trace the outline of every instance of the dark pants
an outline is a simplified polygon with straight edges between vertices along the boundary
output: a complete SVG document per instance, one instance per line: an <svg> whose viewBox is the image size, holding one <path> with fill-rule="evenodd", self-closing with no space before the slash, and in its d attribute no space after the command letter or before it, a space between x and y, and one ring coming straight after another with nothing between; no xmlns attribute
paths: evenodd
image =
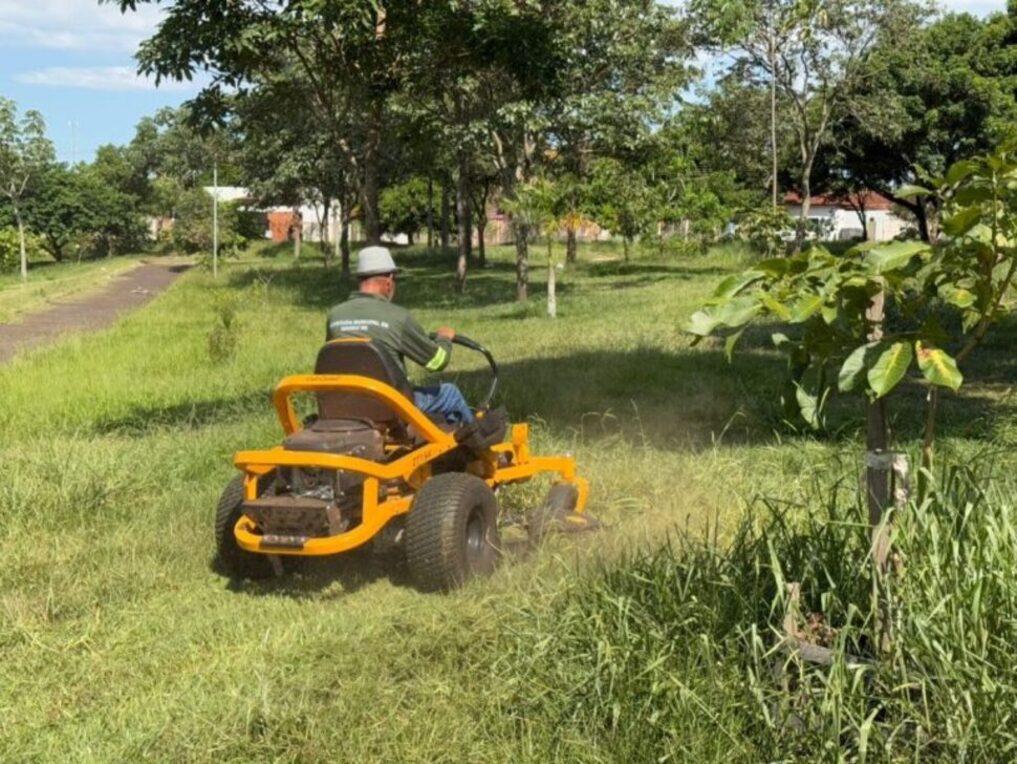
<svg viewBox="0 0 1017 764"><path fill-rule="evenodd" d="M451 424L460 424L471 423L475 421L473 413L460 391L453 383L442 383L435 386L420 387L414 388L414 403L424 413L441 415Z"/></svg>

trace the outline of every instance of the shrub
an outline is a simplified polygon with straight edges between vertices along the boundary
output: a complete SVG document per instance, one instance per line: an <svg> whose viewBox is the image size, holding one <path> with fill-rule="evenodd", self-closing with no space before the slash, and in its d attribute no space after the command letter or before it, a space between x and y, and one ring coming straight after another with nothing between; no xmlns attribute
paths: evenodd
<svg viewBox="0 0 1017 764"><path fill-rule="evenodd" d="M12 227L0 228L0 273L11 272L18 269L20 262L20 245L18 229ZM38 258L43 252L38 238L29 232L25 230L26 250L29 261Z"/></svg>
<svg viewBox="0 0 1017 764"><path fill-rule="evenodd" d="M242 297L241 295L227 293L216 297L213 303L214 316L212 329L209 333L207 341L209 356L214 363L224 363L235 357L239 346L240 324L238 314Z"/></svg>
<svg viewBox="0 0 1017 764"><path fill-rule="evenodd" d="M738 222L737 236L751 246L758 252L768 257L776 256L785 249L785 240L794 229L794 221L783 207L774 208L771 204L745 211Z"/></svg>

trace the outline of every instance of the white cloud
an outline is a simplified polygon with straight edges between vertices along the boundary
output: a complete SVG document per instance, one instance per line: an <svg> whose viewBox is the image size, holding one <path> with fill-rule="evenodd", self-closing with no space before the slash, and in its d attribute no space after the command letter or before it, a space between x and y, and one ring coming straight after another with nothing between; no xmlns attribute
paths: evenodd
<svg viewBox="0 0 1017 764"><path fill-rule="evenodd" d="M12 78L19 83L30 85L111 91L152 90L156 88L154 80L137 75L131 66L110 66L108 67L51 67L17 74ZM192 82L163 81L159 86L159 90L188 91L196 90L198 86Z"/></svg>
<svg viewBox="0 0 1017 764"><path fill-rule="evenodd" d="M942 4L946 10L956 12L967 12L977 16L984 16L997 11L1002 12L1006 12L1006 0L942 0Z"/></svg>
<svg viewBox="0 0 1017 764"><path fill-rule="evenodd" d="M118 7L111 3L100 4L95 0L0 0L0 46L38 47L95 51L134 52L141 41L154 33L161 16L160 10L153 4L139 4L137 11L121 14Z"/></svg>

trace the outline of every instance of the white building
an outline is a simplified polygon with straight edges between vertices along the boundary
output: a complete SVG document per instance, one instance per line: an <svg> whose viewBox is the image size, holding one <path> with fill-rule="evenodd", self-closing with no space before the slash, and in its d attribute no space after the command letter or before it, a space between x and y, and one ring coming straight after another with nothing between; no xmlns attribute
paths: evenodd
<svg viewBox="0 0 1017 764"><path fill-rule="evenodd" d="M886 199L873 191L846 197L812 196L808 218L818 229L818 238L829 240L846 240L864 237L872 241L883 241L892 240L913 224L896 214L892 204ZM801 196L789 193L785 198L785 209L796 220L801 215ZM863 229L862 214L866 221Z"/></svg>

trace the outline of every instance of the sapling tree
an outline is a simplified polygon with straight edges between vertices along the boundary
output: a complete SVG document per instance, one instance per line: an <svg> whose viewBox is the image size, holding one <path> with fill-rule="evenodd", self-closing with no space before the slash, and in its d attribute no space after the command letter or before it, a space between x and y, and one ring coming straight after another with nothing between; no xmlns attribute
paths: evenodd
<svg viewBox="0 0 1017 764"><path fill-rule="evenodd" d="M15 102L0 97L0 193L8 201L18 231L19 241L21 278L27 280L27 253L25 223L23 217L23 198L30 181L44 170L53 160L53 148L45 133L45 127L42 117L37 111L28 110L19 121Z"/></svg>
<svg viewBox="0 0 1017 764"><path fill-rule="evenodd" d="M820 424L824 402L834 388L842 392L861 391L866 396L867 470L867 501L871 526L874 596L880 603L875 629L884 650L891 639L890 597L879 584L890 565L890 535L884 519L891 495L891 477L902 466L890 451L885 400L915 366L927 388L919 502L930 493L936 417L941 387L957 391L963 383L962 365L1001 316L1013 309L1008 302L1017 272L1017 146L952 165L943 178L929 180L928 187L898 189L897 194L935 196L943 212L944 240L936 245L915 241L860 245L838 258L819 246L786 258L770 258L720 284L706 308L692 315L686 329L699 337L724 333L729 356L746 326L759 318L775 318L793 327L793 337L777 332L772 341L789 354L795 402L803 418L815 427ZM957 320L938 321L944 313Z"/></svg>
<svg viewBox="0 0 1017 764"><path fill-rule="evenodd" d="M566 201L568 194L545 176L538 176L516 187L514 199L503 202L514 218L530 230L541 232L545 236L547 248L547 310L549 317L555 318L557 314L556 291L556 263L554 258L553 241L569 212L570 205Z"/></svg>
<svg viewBox="0 0 1017 764"><path fill-rule="evenodd" d="M917 240L862 244L837 257L817 246L788 258L771 258L755 263L751 269L723 280L706 306L692 316L685 329L698 337L722 335L729 356L746 326L761 319L778 319L795 331L774 333L773 342L789 355L796 408L811 426L821 426L824 403L832 391L864 393L867 403L869 451L888 449L885 400L915 367L927 389L922 457L922 481L930 479L940 388L958 390L963 382L963 365L998 320L1013 309L1011 290L1017 273L1017 146L1007 146L991 154L953 164L942 178L930 178L926 187L899 188L898 195L935 195L943 211L944 240L934 246ZM870 502L885 502L886 496L870 496ZM956 320L939 320L945 314Z"/></svg>

